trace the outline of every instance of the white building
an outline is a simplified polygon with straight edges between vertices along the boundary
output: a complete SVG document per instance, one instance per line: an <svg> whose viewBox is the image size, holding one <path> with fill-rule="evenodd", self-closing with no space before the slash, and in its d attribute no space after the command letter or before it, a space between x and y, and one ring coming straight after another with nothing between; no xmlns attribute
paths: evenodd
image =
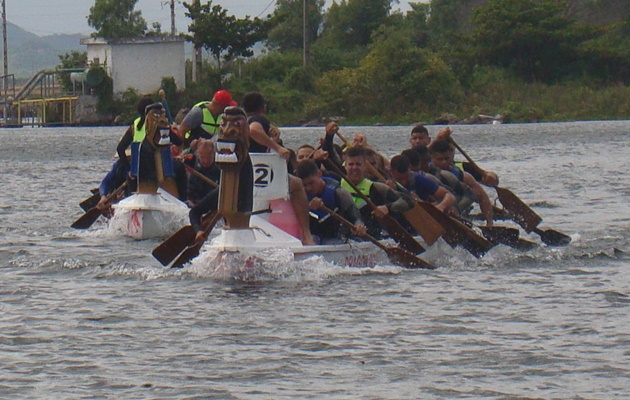
<svg viewBox="0 0 630 400"><path fill-rule="evenodd" d="M185 89L185 39L176 37L149 37L143 38L107 40L100 38L87 38L81 39L81 44L87 45L87 59L89 65L101 65L113 80L113 93L123 92L129 88L134 88L141 94L156 93L160 87L163 77L173 77L178 90Z"/></svg>

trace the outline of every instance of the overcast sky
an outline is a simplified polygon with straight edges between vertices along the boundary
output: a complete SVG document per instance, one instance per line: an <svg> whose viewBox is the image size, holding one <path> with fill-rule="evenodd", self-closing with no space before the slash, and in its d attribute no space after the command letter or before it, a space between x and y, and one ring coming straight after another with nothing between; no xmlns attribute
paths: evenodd
<svg viewBox="0 0 630 400"><path fill-rule="evenodd" d="M87 18L90 7L94 4L94 0L6 0L7 21L40 36L65 33L71 34L76 33L89 34L94 30L87 25ZM247 15L251 17L264 16L272 12L275 7L275 0L213 0L213 4L219 4L231 14L241 18ZM140 10L149 27L155 22L160 22L163 31L170 31L170 0L139 0L136 6L136 10ZM182 1L175 0L176 26L178 32L185 32L190 21L184 14L185 8ZM408 1L400 1L400 6L403 10L407 9Z"/></svg>

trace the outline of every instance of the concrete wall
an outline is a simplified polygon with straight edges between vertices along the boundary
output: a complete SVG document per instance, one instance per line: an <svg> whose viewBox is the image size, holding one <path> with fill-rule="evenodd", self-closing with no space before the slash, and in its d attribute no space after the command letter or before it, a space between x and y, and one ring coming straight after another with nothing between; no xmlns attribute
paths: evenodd
<svg viewBox="0 0 630 400"><path fill-rule="evenodd" d="M88 45L87 52L88 61L88 65L93 65L98 59L98 64L104 68L108 75L111 75L111 46L106 44L100 45Z"/></svg>
<svg viewBox="0 0 630 400"><path fill-rule="evenodd" d="M109 76L113 79L113 90L115 94L123 92L129 88L134 88L141 94L156 93L159 89L163 77L173 77L178 89L185 89L185 41L158 41L122 43L110 43L100 40L93 40L86 43L89 63L94 62L95 58L99 58L99 64L104 67Z"/></svg>
<svg viewBox="0 0 630 400"><path fill-rule="evenodd" d="M178 42L167 42L120 44L112 45L110 66L114 93L122 92L131 87L137 90L142 94L155 93L159 90L162 77L174 77L178 89L185 89L185 64L184 41Z"/></svg>

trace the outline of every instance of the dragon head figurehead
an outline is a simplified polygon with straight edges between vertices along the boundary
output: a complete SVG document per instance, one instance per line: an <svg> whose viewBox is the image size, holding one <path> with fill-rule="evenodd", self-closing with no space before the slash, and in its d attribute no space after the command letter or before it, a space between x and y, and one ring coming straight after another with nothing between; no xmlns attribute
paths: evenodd
<svg viewBox="0 0 630 400"><path fill-rule="evenodd" d="M223 113L219 132L217 136L215 161L220 168L235 169L240 169L248 156L249 146L250 141L249 136L249 128L246 115L243 109L235 106L225 108Z"/></svg>
<svg viewBox="0 0 630 400"><path fill-rule="evenodd" d="M153 147L157 150L161 150L171 145L169 135L169 122L162 104L158 102L148 105L145 109L145 137L151 145Z"/></svg>
<svg viewBox="0 0 630 400"><path fill-rule="evenodd" d="M249 156L249 127L244 109L234 106L226 107L222 116L219 133L217 134L215 162L221 170L221 181L220 185L218 207L225 220L227 229L247 229L249 225L249 219L252 208L253 187L251 162Z"/></svg>

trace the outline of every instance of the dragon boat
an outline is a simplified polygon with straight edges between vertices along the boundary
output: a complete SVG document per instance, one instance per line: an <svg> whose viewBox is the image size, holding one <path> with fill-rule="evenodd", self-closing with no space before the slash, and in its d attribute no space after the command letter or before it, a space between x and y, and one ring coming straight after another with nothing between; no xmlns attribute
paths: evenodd
<svg viewBox="0 0 630 400"><path fill-rule="evenodd" d="M146 137L140 142L132 143L131 154L131 173L137 177L137 191L128 197L113 205L114 215L110 221L109 226L120 231L126 236L140 240L151 238L167 237L178 229L187 218L188 206L178 198L179 193L175 178L174 166L170 151L171 144L170 139L169 122L165 115L165 110L160 102L147 106L144 129Z"/></svg>
<svg viewBox="0 0 630 400"><path fill-rule="evenodd" d="M219 190L218 210L226 222L219 234L202 246L200 256L192 262L195 266L203 259L203 267L220 272L222 276L242 275L242 268L251 268L251 262L268 250L289 250L295 262L318 256L339 266L358 267L371 267L388 264L388 252L384 252L393 241L389 240L374 243L370 241L350 241L341 244L305 246L298 237L299 227L289 200L289 179L286 163L277 153L249 153L249 130L244 112L239 107L229 107L225 111L216 146L216 162L221 170L221 182ZM252 213L252 210L259 211L270 209L269 213ZM226 258L232 262L225 263Z"/></svg>

